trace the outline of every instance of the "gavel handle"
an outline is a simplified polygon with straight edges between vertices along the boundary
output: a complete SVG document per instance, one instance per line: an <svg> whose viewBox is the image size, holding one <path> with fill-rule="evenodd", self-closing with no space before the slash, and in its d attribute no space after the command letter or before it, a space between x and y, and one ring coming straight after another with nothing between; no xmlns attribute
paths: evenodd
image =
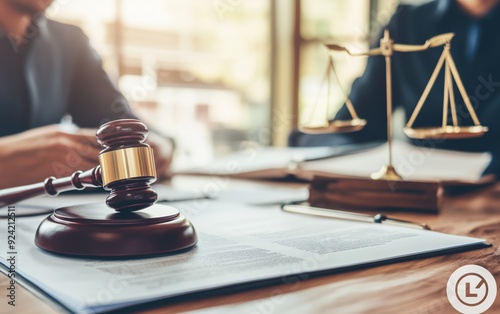
<svg viewBox="0 0 500 314"><path fill-rule="evenodd" d="M2 207L13 204L26 199L43 195L48 195L55 196L64 191L77 190L81 190L87 187L102 187L102 182L100 166L98 166L84 172L80 171L76 171L70 176L62 178L49 177L42 182L29 185L16 187L0 190L0 207Z"/></svg>

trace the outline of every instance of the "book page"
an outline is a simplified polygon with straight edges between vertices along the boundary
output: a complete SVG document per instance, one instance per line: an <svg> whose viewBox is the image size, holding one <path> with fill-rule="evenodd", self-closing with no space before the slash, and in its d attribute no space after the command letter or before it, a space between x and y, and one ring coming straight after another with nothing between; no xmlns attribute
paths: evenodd
<svg viewBox="0 0 500 314"><path fill-rule="evenodd" d="M354 222L306 216L282 212L278 206L258 207L211 201L204 203L190 201L175 205L194 223L200 241L193 249L179 254L120 260L106 260L74 258L49 253L34 246L35 231L44 216L18 218L16 232L16 272L73 312L90 313L122 308L130 305L225 288L237 285L264 282L286 283L309 278L311 274L382 262L395 261L403 257L414 256L432 252L442 254L450 249L480 247L485 246L484 240L443 234L430 231L410 229L370 223ZM2 249L0 261L6 266L11 256ZM6 234L6 224L4 219L0 229L1 234ZM6 247L6 240L4 236L0 241L1 248Z"/></svg>
<svg viewBox="0 0 500 314"><path fill-rule="evenodd" d="M232 153L216 159L208 164L203 166L187 169L176 169L175 172L179 174L223 175L235 176L249 178L282 178L290 175L294 175L300 172L300 165L304 162L326 158L335 156L335 157L344 155L371 148L380 145L380 143L367 143L365 144L347 145L335 147L259 147Z"/></svg>
<svg viewBox="0 0 500 314"><path fill-rule="evenodd" d="M398 173L405 179L420 180L452 180L475 181L479 179L483 171L492 159L489 153L474 153L445 150L415 146L405 142L399 141L393 142L393 165ZM343 156L335 158L312 161L302 164L302 171L307 179L312 179L313 174L338 174L368 177L375 172L388 163L388 146L385 144L378 147L368 150L347 156Z"/></svg>

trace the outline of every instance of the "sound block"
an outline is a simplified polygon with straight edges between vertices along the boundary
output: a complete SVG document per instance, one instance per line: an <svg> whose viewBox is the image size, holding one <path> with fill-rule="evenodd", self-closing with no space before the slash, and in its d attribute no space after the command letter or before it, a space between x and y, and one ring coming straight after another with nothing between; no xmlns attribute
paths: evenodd
<svg viewBox="0 0 500 314"><path fill-rule="evenodd" d="M130 257L155 254L168 253L186 249L193 246L197 243L197 236L194 228L190 222L174 207L156 204L140 211L132 212L115 212L105 205L101 203L66 207L57 209L41 223L36 232L35 243L38 247L51 252L68 255L74 255L82 257Z"/></svg>

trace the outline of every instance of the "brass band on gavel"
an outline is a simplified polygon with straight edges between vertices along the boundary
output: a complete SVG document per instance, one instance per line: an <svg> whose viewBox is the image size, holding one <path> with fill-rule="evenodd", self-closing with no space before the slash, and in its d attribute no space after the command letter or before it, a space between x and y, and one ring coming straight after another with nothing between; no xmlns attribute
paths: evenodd
<svg viewBox="0 0 500 314"><path fill-rule="evenodd" d="M139 177L155 177L156 173L153 154L153 150L149 147L132 147L128 148L110 151L99 155L99 159L102 173L103 186L106 186L110 183L121 180Z"/></svg>

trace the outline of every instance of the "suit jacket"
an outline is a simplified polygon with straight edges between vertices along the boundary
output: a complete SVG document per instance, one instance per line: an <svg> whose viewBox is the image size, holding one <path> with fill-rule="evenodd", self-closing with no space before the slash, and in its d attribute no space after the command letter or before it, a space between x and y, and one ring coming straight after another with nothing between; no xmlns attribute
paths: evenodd
<svg viewBox="0 0 500 314"><path fill-rule="evenodd" d="M403 44L422 44L428 39L441 33L454 32L455 35L451 42L451 53L473 106L481 123L489 128L489 132L480 138L453 140L411 140L413 144L421 146L470 151L490 151L494 158L485 173L493 173L500 177L500 94L500 9L499 5L481 20L474 20L461 10L454 0L441 0L418 5L400 5L386 27L395 42ZM357 142L387 140L386 122L385 60L383 56L369 57L364 74L353 83L350 97L359 116L368 120L363 131L347 134L306 135L296 131L290 138L290 146L301 146L336 145ZM440 46L424 52L402 53L395 52L392 59L393 105L403 109L408 119L420 97L443 50ZM442 70L413 127L440 126L442 122L442 113L444 76ZM459 124L464 125L473 125L472 119L455 87L455 95ZM343 120L352 119L345 105L334 118ZM447 119L451 122L451 110ZM378 41L371 47L380 45Z"/></svg>
<svg viewBox="0 0 500 314"><path fill-rule="evenodd" d="M0 136L14 134L32 128L59 122L64 115L70 114L76 124L82 127L97 127L103 123L114 119L132 117L127 102L110 80L102 67L101 60L89 44L88 39L79 28L49 20L42 16L35 18L20 47L16 46L5 32L0 33Z"/></svg>

